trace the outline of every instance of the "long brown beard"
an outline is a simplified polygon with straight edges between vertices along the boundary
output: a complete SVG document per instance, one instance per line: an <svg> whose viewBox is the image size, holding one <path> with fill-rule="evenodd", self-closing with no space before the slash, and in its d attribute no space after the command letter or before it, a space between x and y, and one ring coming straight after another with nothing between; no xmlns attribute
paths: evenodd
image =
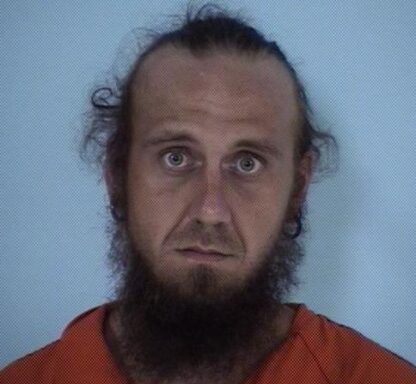
<svg viewBox="0 0 416 384"><path fill-rule="evenodd" d="M290 288L296 284L295 272L303 256L303 248L298 242L281 235L276 239L263 259L263 263L249 277L243 287L234 290L220 291L215 299L204 295L206 288L215 282L215 277L207 267L201 266L194 269L190 274L195 295L183 296L177 286L163 282L156 276L139 250L133 246L126 230L121 225L114 228L110 259L119 276L119 284L117 288L117 298L120 304L118 312L121 326L120 349L134 376L163 381L171 381L206 373L212 366L219 378L224 377L231 373L235 362L242 351L250 351L255 343L270 331L283 301Z"/></svg>

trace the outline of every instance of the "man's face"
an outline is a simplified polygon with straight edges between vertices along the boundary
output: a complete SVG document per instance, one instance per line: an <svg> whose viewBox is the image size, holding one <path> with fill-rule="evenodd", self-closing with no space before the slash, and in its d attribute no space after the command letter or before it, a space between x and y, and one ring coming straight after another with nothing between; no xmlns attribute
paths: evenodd
<svg viewBox="0 0 416 384"><path fill-rule="evenodd" d="M295 165L294 153L297 131L296 125L298 114L294 87L289 75L279 62L269 56L252 58L230 53L214 53L198 58L185 50L165 46L151 54L144 62L137 75L134 85L132 132L127 178L127 227L132 244L143 256L157 278L167 286L174 286L183 295L197 299L195 276L210 275L210 285L203 287L205 297L215 298L221 293L238 291L258 270L280 231L287 216L294 189ZM216 257L198 255L183 250L195 247L214 250L227 256ZM306 182L309 167L305 165L297 170Z"/></svg>

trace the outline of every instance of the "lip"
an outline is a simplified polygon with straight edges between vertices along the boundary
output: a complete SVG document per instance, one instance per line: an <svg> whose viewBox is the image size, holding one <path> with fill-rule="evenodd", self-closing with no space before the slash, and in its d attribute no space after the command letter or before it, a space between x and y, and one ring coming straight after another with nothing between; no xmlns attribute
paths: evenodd
<svg viewBox="0 0 416 384"><path fill-rule="evenodd" d="M228 256L227 255L214 249L205 249L198 247L190 247L182 250L185 251L190 251L202 254L214 255L213 254L224 256Z"/></svg>
<svg viewBox="0 0 416 384"><path fill-rule="evenodd" d="M190 249L178 250L185 258L192 261L201 262L218 262L223 260L227 258L227 255L222 254L220 253L201 251L196 251L196 248L194 248Z"/></svg>

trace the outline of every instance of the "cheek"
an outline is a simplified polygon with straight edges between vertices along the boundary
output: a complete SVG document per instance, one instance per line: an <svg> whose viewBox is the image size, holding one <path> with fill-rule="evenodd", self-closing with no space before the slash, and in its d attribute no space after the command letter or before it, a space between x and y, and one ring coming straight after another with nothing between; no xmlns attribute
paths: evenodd
<svg viewBox="0 0 416 384"><path fill-rule="evenodd" d="M159 181L149 172L140 172L140 168L134 168L129 171L127 187L128 219L133 238L137 239L140 235L142 241L146 241L156 251L155 247L163 241L174 226L179 217L182 208L180 202L178 189L171 185L167 185Z"/></svg>
<svg viewBox="0 0 416 384"><path fill-rule="evenodd" d="M240 208L240 221L244 224L245 236L247 244L247 251L249 255L257 255L262 253L267 250L269 246L273 243L281 229L286 216L291 194L291 188L292 178L285 178L284 183L282 178L279 182L274 182L267 188L257 191L257 199L245 210Z"/></svg>

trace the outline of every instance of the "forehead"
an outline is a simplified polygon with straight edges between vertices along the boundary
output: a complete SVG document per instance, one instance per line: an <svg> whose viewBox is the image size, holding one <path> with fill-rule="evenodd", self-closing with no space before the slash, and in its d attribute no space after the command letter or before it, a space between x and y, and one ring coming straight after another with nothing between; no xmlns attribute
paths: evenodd
<svg viewBox="0 0 416 384"><path fill-rule="evenodd" d="M213 51L197 57L187 50L168 46L159 49L149 55L140 66L133 83L133 112L134 124L144 120L148 123L172 119L178 120L197 116L199 120L206 118L224 122L255 124L269 129L289 127L293 130L298 114L294 83L288 72L278 60L269 55L248 56L244 54L220 51Z"/></svg>

